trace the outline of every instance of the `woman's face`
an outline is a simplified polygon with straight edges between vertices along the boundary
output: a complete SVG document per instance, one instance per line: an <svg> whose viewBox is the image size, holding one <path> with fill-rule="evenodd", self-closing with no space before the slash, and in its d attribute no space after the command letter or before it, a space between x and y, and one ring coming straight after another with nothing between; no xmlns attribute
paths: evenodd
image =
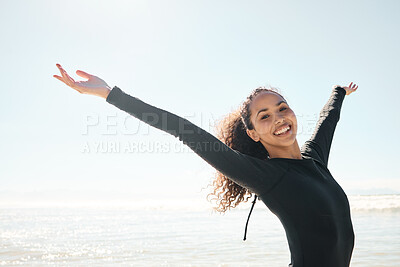
<svg viewBox="0 0 400 267"><path fill-rule="evenodd" d="M281 96L272 92L264 92L259 94L255 97L250 105L251 118L250 118L254 128L253 130L247 130L248 135L255 141L260 141L268 151L278 148L287 147L293 145L296 140L297 126L297 120L295 115L286 102Z"/></svg>

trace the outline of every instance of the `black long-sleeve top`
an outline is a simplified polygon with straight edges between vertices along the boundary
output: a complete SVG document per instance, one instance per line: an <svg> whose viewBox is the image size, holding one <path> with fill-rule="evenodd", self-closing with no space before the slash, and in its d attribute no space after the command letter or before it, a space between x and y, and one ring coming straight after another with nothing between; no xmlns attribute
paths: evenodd
<svg viewBox="0 0 400 267"><path fill-rule="evenodd" d="M340 87L334 88L328 101L321 111L315 130L312 136L301 148L302 159L274 158L263 160L247 155L232 149L211 134L187 120L174 114L150 105L125 93L119 87L114 87L109 94L106 101L124 111L148 124L175 136L216 169L235 182L255 193L280 220L285 230L291 254L291 267L345 267L349 266L354 244L354 234L350 214L349 204L346 194L332 176L327 167L329 153L334 132L340 116L341 106L345 96L345 90Z"/></svg>

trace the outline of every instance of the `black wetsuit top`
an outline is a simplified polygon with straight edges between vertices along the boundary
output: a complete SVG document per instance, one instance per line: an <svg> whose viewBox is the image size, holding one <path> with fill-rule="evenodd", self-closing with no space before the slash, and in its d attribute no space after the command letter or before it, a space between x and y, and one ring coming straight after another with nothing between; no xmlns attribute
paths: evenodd
<svg viewBox="0 0 400 267"><path fill-rule="evenodd" d="M313 135L301 148L302 159L274 158L262 160L231 149L214 136L187 120L174 114L150 105L125 93L117 87L113 87L106 101L124 111L148 124L175 136L216 169L237 183L255 193L280 220L284 226L291 254L291 267L345 267L349 266L354 244L354 235L347 196L332 176L327 167L329 153L335 128L339 119L341 107L345 94L345 90L339 86L333 90L329 100L322 110Z"/></svg>

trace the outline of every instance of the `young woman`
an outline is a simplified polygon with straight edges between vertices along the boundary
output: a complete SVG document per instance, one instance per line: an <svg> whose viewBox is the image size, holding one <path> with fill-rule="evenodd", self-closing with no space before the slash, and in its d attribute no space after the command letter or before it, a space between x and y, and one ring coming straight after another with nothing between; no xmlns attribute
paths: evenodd
<svg viewBox="0 0 400 267"><path fill-rule="evenodd" d="M103 97L109 103L145 122L178 138L218 171L214 193L219 200L219 210L224 211L235 206L254 192L280 220L285 229L291 254L291 267L345 267L349 266L354 244L354 235L347 196L332 176L327 167L330 148L335 128L340 116L341 106L345 96L357 90L358 86L352 83L348 87L334 86L329 100L322 110L313 135L300 149L296 138L297 128L296 116L284 98L274 90L262 88L255 89L238 111L233 113L223 122L219 137L222 141L187 120L169 112L150 105L125 93L118 87L111 88L102 79L82 71L75 72L88 81L74 81L58 63L61 76L53 76L80 93Z"/></svg>

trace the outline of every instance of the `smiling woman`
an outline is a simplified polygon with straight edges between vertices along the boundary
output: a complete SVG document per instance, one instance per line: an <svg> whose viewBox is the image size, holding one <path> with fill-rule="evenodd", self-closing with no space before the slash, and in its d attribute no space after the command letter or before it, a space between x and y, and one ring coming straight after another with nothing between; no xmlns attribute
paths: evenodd
<svg viewBox="0 0 400 267"><path fill-rule="evenodd" d="M332 176L327 167L329 154L333 136L340 114L342 103L345 97L359 88L351 83L348 87L334 86L330 98L322 110L313 135L300 149L296 139L297 129L296 116L282 96L273 90L259 87L246 99L241 108L228 116L221 124L218 138L183 118L169 112L150 105L124 92L116 86L111 89L102 79L81 71L77 71L78 75L89 80L78 82L74 81L61 66L57 64L62 76L53 76L79 92L103 97L109 103L156 128L175 136L218 171L214 184L215 188L214 193L218 201L218 210L225 211L235 206L254 192L280 220L285 230L291 254L291 266L298 267L326 266L331 267L349 267L354 244L354 235L347 196Z"/></svg>
<svg viewBox="0 0 400 267"><path fill-rule="evenodd" d="M297 129L297 120L293 111L280 94L277 94L272 91L260 91L246 109L249 110L251 124L249 126L246 130L247 134L256 142L260 142L268 152L270 158L274 158L278 157L285 158L301 158L300 150L296 139Z"/></svg>

